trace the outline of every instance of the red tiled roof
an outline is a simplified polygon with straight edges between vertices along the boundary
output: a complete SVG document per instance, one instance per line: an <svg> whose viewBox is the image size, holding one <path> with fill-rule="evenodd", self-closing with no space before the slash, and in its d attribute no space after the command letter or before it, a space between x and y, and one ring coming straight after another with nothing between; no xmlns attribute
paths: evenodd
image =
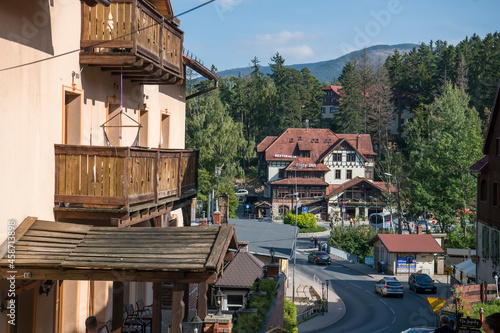
<svg viewBox="0 0 500 333"><path fill-rule="evenodd" d="M471 172L473 172L477 173L481 173L483 170L488 164L488 155L486 155L469 168Z"/></svg>
<svg viewBox="0 0 500 333"><path fill-rule="evenodd" d="M266 150L272 142L278 138L277 136L268 136L265 138L257 145L256 150L258 152L262 152Z"/></svg>
<svg viewBox="0 0 500 333"><path fill-rule="evenodd" d="M373 150L370 134L337 134L328 129L298 128L289 128L269 145L270 139L266 138L258 145L258 152L265 151L265 158L269 161L290 161L296 159L299 155L301 142L310 144L310 157L307 163L314 163L318 164L328 151L334 146L341 142L340 140L344 139L348 141L351 146L357 150L364 156L372 156L376 155ZM266 149L260 150L266 145Z"/></svg>
<svg viewBox="0 0 500 333"><path fill-rule="evenodd" d="M337 95L340 95L340 90L344 87L340 86L330 85L328 87L322 88L323 91L327 91L330 90L334 91Z"/></svg>
<svg viewBox="0 0 500 333"><path fill-rule="evenodd" d="M378 188L382 191L387 192L387 189L384 182L374 182L365 178L357 177L354 178L340 185L332 185L328 187L326 196L324 197L328 198L345 190L357 184L362 182L366 182ZM395 186L391 186L392 189L395 190Z"/></svg>
<svg viewBox="0 0 500 333"><path fill-rule="evenodd" d="M255 279L262 276L263 272L264 263L249 252L242 252L240 251L226 268L222 277L216 281L215 286L220 287L232 287L249 288L254 284Z"/></svg>
<svg viewBox="0 0 500 333"><path fill-rule="evenodd" d="M310 151L311 149L311 142L301 141L299 142L298 143L298 147L300 151Z"/></svg>
<svg viewBox="0 0 500 333"><path fill-rule="evenodd" d="M389 252L394 253L410 252L417 253L444 253L444 251L431 234L378 234L367 241L367 245L372 245L379 239Z"/></svg>
<svg viewBox="0 0 500 333"><path fill-rule="evenodd" d="M328 186L328 183L322 179L316 178L284 178L286 179L282 179L271 182L270 184L275 185L296 185L294 184L301 185L311 185L324 186Z"/></svg>

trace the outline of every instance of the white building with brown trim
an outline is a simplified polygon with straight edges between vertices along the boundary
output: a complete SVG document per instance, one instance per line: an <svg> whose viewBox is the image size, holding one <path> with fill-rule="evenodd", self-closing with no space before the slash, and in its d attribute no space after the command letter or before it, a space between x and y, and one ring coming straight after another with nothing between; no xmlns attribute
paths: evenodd
<svg viewBox="0 0 500 333"><path fill-rule="evenodd" d="M379 198L380 202L377 207L381 211L386 204L383 199L386 186L381 182L373 182L374 174L374 154L370 134L337 134L328 129L300 128L290 128L278 137L266 137L256 148L259 164L259 176L264 185L264 194L266 198L271 198L273 203L273 215L277 216L294 207L296 203L295 192L297 194L301 208L309 206L314 209L310 212L319 213L325 215L331 213L334 207L338 207L342 205L356 206L359 215L359 207L367 208L360 213L366 216L370 203L375 207L375 201L370 196ZM350 191L343 185L348 184L356 185L363 180L359 190ZM356 209L351 212L356 217ZM340 188L342 193L336 191Z"/></svg>

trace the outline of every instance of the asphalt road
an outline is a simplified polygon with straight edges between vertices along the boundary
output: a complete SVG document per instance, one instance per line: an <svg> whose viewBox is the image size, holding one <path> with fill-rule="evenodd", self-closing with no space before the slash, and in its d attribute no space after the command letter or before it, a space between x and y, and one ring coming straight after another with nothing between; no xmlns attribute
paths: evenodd
<svg viewBox="0 0 500 333"><path fill-rule="evenodd" d="M346 314L342 319L333 325L317 332L343 332L358 333L400 332L410 327L421 326L434 326L435 316L425 299L408 290L405 279L399 279L405 287L404 298L382 297L374 291L375 279L334 263L330 265L316 265L307 262L307 251L300 251L297 255L297 271L310 276L315 276L324 282L328 279L330 288L343 300L346 308ZM307 247L308 241L299 239L299 248Z"/></svg>

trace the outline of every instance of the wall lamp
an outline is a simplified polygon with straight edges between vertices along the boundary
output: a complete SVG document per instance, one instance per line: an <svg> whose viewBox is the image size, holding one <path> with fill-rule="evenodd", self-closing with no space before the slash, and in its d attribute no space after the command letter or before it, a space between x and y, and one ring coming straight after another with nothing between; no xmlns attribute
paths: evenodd
<svg viewBox="0 0 500 333"><path fill-rule="evenodd" d="M43 284L43 285L39 287L39 293L40 295L45 294L48 296L49 293L51 289L55 283L53 280L46 280Z"/></svg>

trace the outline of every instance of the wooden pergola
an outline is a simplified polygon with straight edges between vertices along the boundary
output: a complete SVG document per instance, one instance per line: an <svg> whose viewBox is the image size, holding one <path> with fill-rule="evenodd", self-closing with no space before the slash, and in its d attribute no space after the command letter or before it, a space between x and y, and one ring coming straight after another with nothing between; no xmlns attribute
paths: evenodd
<svg viewBox="0 0 500 333"><path fill-rule="evenodd" d="M162 282L174 283L174 294L172 308L172 332L182 332L184 288L180 284L199 283L201 291L206 290L206 284L214 283L223 264L225 255L229 248L237 249L237 242L233 226L229 225L200 227L160 228L136 227L132 228L98 227L88 225L38 220L36 217L27 217L17 228L15 234L15 262L16 280L26 280L25 276L30 276L28 280L81 280L125 282L129 281L142 282L153 282L154 295L153 306L153 332L160 332L161 324L161 307L160 290ZM11 275L7 272L12 270L8 257L8 239L0 246L0 278L5 279ZM113 297L113 330L122 324L123 297ZM206 296L199 301L199 314L207 313Z"/></svg>

